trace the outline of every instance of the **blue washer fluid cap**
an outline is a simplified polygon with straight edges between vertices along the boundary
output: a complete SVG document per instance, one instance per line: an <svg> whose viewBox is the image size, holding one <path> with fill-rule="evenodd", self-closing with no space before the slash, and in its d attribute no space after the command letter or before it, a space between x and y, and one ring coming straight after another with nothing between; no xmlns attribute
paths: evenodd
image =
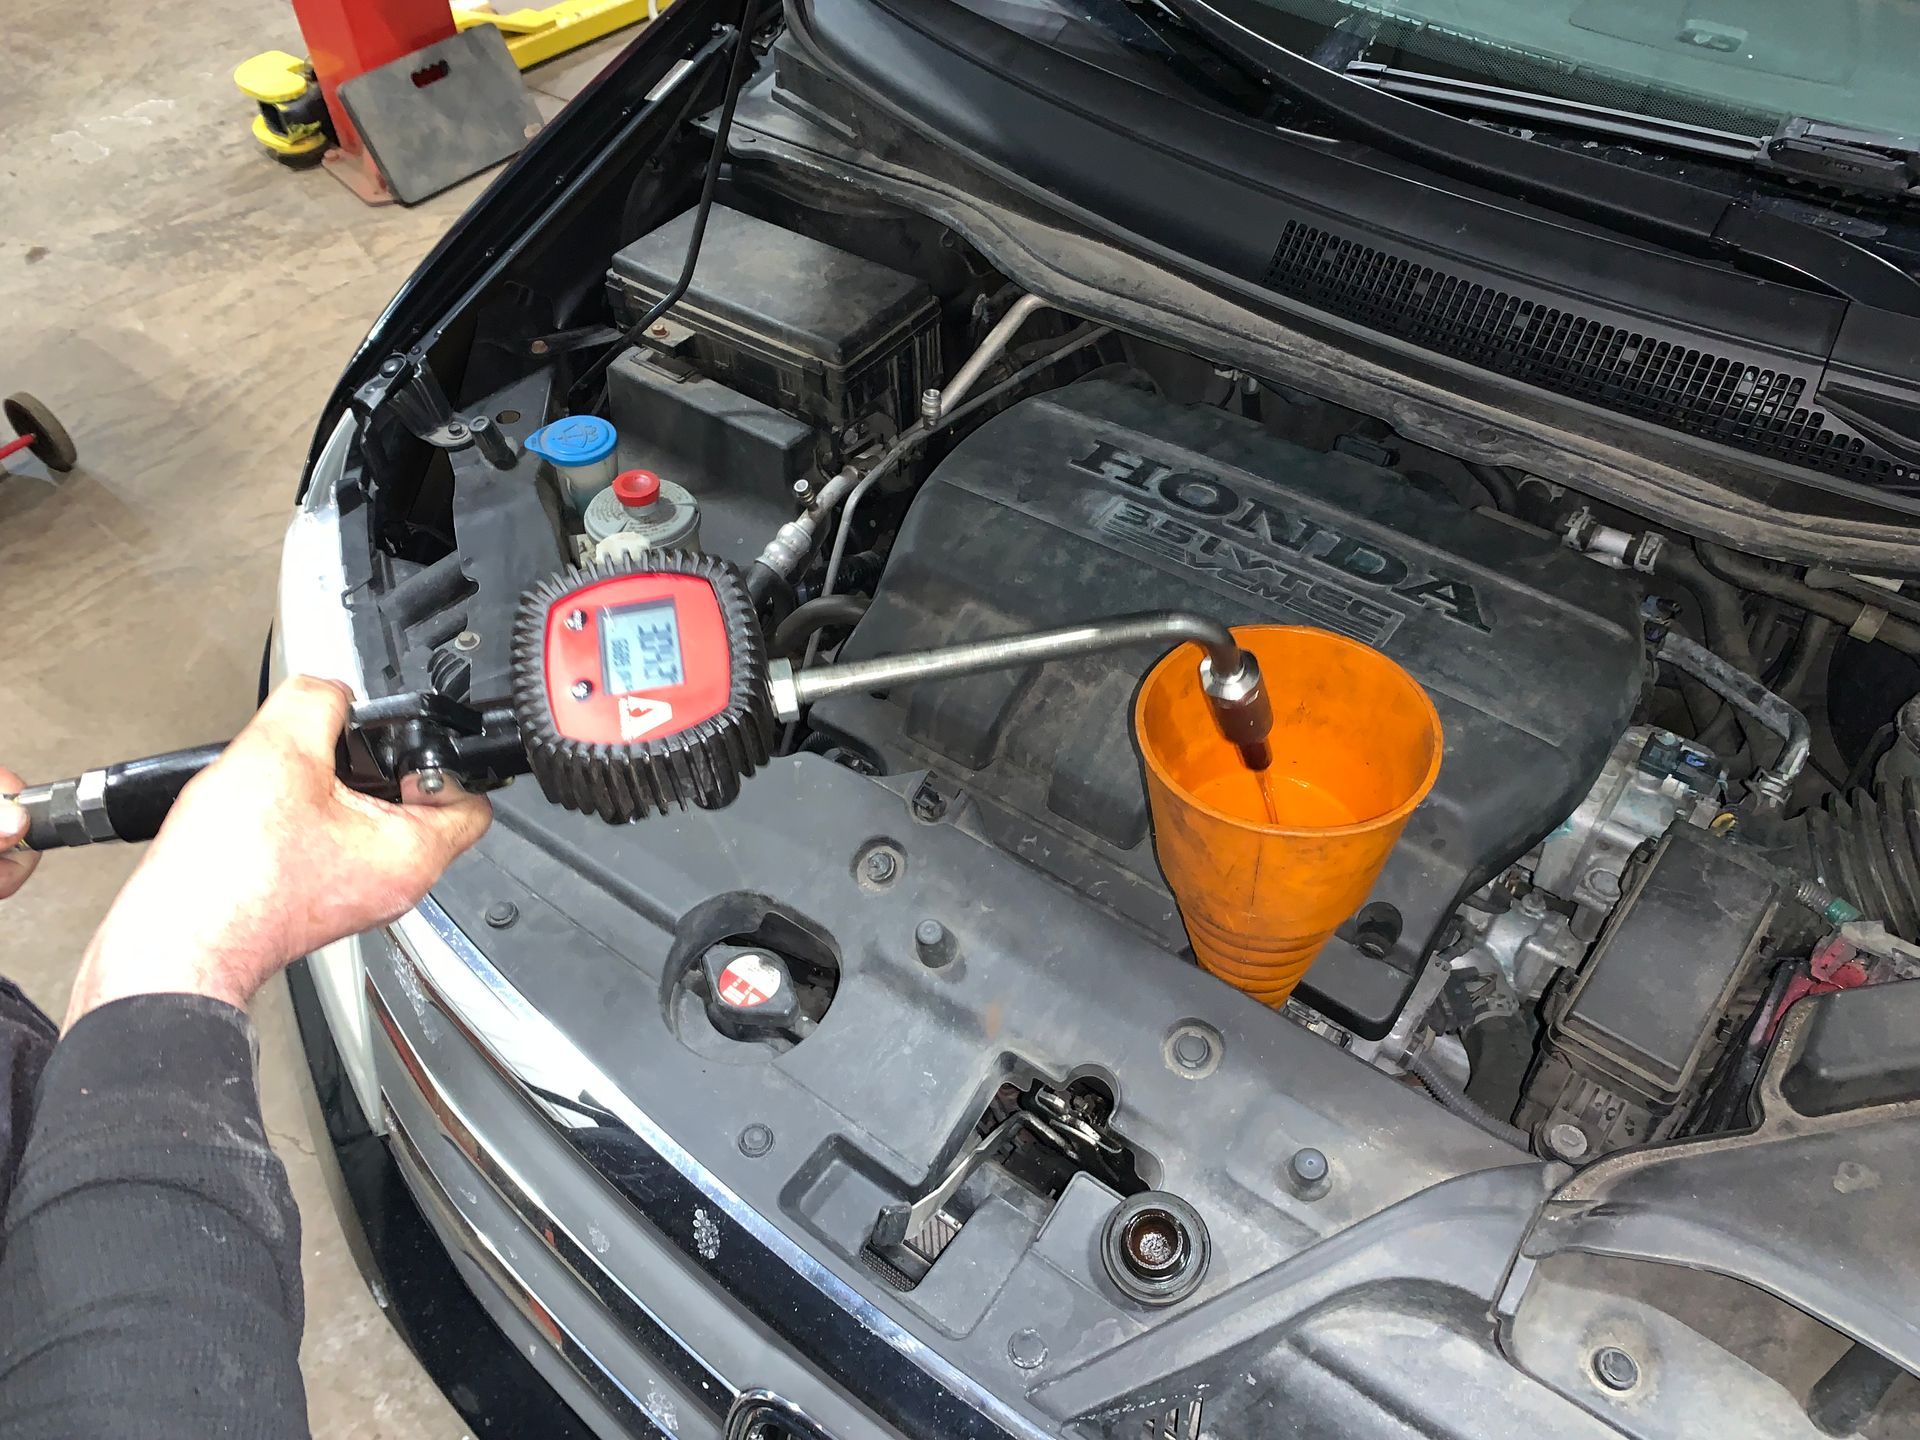
<svg viewBox="0 0 1920 1440"><path fill-rule="evenodd" d="M617 437L615 427L605 419L592 415L564 416L540 428L528 437L525 448L556 466L579 466L592 464L604 459L616 449Z"/></svg>

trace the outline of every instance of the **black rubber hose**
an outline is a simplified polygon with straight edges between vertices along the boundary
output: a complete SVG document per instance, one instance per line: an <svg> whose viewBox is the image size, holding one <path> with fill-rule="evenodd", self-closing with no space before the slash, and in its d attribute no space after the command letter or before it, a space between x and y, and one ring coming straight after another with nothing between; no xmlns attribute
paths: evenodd
<svg viewBox="0 0 1920 1440"><path fill-rule="evenodd" d="M1794 646L1786 671L1772 688L1790 703L1797 703L1799 694L1804 690L1818 662L1825 657L1827 644L1835 628L1834 622L1823 616L1808 615Z"/></svg>
<svg viewBox="0 0 1920 1440"><path fill-rule="evenodd" d="M1531 1140L1526 1132L1498 1118L1475 1103L1436 1063L1430 1053L1422 1053L1409 1061L1409 1069L1442 1107L1492 1137L1527 1153L1531 1153Z"/></svg>
<svg viewBox="0 0 1920 1440"><path fill-rule="evenodd" d="M770 608L775 616L783 617L796 607L793 588L789 580L763 562L756 560L747 572L746 581L749 596L756 606Z"/></svg>
<svg viewBox="0 0 1920 1440"><path fill-rule="evenodd" d="M1785 573L1776 572L1763 563L1722 547L1701 543L1701 559L1712 573L1740 587L1787 601L1797 607L1851 628L1870 605L1842 593L1817 589ZM1908 655L1920 656L1920 625L1889 615L1872 638Z"/></svg>
<svg viewBox="0 0 1920 1440"><path fill-rule="evenodd" d="M853 626L864 616L870 604L869 598L861 595L837 593L814 598L800 605L782 620L772 634L769 648L775 656L789 657L799 652L811 636L830 626Z"/></svg>
<svg viewBox="0 0 1920 1440"><path fill-rule="evenodd" d="M1897 1379L1904 1373L1899 1365L1856 1342L1815 1382L1807 1398L1806 1412L1812 1424L1824 1434L1839 1437L1854 1436L1872 1420Z"/></svg>
<svg viewBox="0 0 1920 1440"><path fill-rule="evenodd" d="M1470 1077L1465 1089L1467 1098L1498 1115L1503 1107L1510 1115L1514 1097L1520 1093L1535 1059L1533 1027L1519 1014L1485 1016L1461 1033L1470 1065Z"/></svg>
<svg viewBox="0 0 1920 1440"><path fill-rule="evenodd" d="M1654 575L1674 580L1689 592L1700 609L1708 646L1737 668L1755 674L1755 664L1747 638L1746 623L1738 592L1728 581L1713 573L1692 550L1676 542L1663 546L1654 561Z"/></svg>
<svg viewBox="0 0 1920 1440"><path fill-rule="evenodd" d="M87 771L83 775L25 787L14 797L29 817L28 830L23 843L27 850L40 851L92 844L114 839L134 843L153 839L183 788L219 757L227 742L216 743L130 760Z"/></svg>
<svg viewBox="0 0 1920 1440"><path fill-rule="evenodd" d="M1677 672L1694 677L1754 721L1759 729L1780 739L1780 748L1772 763L1756 771L1754 783L1762 799L1774 806L1786 803L1793 784L1806 767L1811 753L1811 729L1805 715L1766 687L1750 673L1733 667L1722 657L1673 629L1662 634L1653 653ZM1760 752L1755 752L1756 766L1760 761Z"/></svg>
<svg viewBox="0 0 1920 1440"><path fill-rule="evenodd" d="M1736 669L1753 676L1758 673L1748 636L1739 591L1711 572L1691 549L1672 541L1659 549L1652 572L1685 588L1700 611L1706 646ZM1757 761L1767 733L1731 706L1723 708L1696 739L1711 749L1717 748L1733 724L1738 724Z"/></svg>
<svg viewBox="0 0 1920 1440"><path fill-rule="evenodd" d="M1867 784L1871 779L1880 760L1892 749L1898 738L1897 727L1892 721L1878 728L1848 771L1839 788L1844 795Z"/></svg>
<svg viewBox="0 0 1920 1440"><path fill-rule="evenodd" d="M1504 467L1477 462L1463 462L1470 475L1489 495L1497 509L1506 514L1512 515L1518 512L1518 486Z"/></svg>
<svg viewBox="0 0 1920 1440"><path fill-rule="evenodd" d="M158 833L179 793L226 749L225 741L114 764L106 769L105 807L116 833L124 842L151 840Z"/></svg>
<svg viewBox="0 0 1920 1440"><path fill-rule="evenodd" d="M1816 590L1837 592L1868 605L1877 607L1910 622L1920 622L1920 601L1906 594L1887 591L1842 571L1827 567L1809 567L1804 576L1805 584Z"/></svg>

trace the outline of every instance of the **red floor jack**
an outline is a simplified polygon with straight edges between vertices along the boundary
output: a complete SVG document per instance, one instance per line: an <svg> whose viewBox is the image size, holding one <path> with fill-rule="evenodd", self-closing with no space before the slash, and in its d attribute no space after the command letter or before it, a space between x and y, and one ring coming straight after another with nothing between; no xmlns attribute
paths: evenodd
<svg viewBox="0 0 1920 1440"><path fill-rule="evenodd" d="M73 442L65 429L41 401L25 392L14 394L0 404L8 423L15 433L15 438L0 443L0 461L22 450L27 450L54 472L71 471L77 460L77 453Z"/></svg>

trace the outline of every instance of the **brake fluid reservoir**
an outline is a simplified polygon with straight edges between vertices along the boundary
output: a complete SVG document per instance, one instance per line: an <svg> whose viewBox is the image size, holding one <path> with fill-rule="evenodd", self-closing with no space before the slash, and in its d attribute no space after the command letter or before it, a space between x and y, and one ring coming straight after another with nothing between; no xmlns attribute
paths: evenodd
<svg viewBox="0 0 1920 1440"><path fill-rule="evenodd" d="M586 536L598 560L654 549L698 549L699 511L693 495L684 488L643 469L622 472L588 504L583 518Z"/></svg>

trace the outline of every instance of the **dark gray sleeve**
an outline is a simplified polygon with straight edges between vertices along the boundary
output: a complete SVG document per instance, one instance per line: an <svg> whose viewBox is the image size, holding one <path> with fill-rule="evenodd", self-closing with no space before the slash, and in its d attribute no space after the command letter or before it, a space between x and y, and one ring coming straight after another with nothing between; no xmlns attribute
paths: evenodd
<svg viewBox="0 0 1920 1440"><path fill-rule="evenodd" d="M298 1217L283 1166L268 1146L259 1108L252 1027L242 1011L204 997L174 995L128 998L90 1012L59 1041L42 1077L31 1132L5 1219L0 1262L0 1435L71 1440L138 1435L157 1440L307 1436L308 1429L297 1353L303 1320Z"/></svg>

